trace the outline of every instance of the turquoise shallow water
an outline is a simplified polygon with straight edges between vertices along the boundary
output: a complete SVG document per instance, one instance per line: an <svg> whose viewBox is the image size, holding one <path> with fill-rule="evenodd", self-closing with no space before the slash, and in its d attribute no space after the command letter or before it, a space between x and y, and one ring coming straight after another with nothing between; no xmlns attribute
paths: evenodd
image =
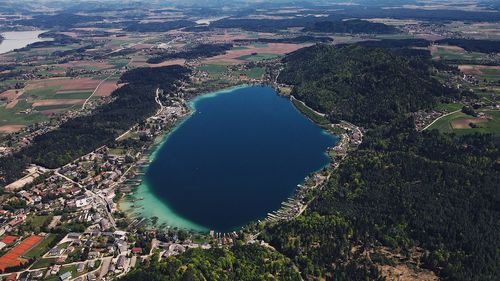
<svg viewBox="0 0 500 281"><path fill-rule="evenodd" d="M337 139L315 125L296 110L288 99L277 95L271 87L245 86L201 96L192 101L193 113L173 130L158 147L153 154L154 159L148 168L142 183L132 197L144 199L135 202L133 208L130 202L121 203L123 207L139 216L147 217L158 216L158 224L164 223L173 227L186 228L201 231L212 229L225 232L238 228L251 221L263 218L270 212L279 208L282 201L292 195L297 185L310 173L320 169L330 162L325 153L328 147L334 145Z"/></svg>

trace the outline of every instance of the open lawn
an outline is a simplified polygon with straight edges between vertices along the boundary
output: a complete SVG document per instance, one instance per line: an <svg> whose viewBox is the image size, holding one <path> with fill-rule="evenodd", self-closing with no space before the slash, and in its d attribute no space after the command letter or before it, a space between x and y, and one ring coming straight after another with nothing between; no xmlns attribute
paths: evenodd
<svg viewBox="0 0 500 281"><path fill-rule="evenodd" d="M41 259L34 263L31 268L34 269L36 269L48 267L54 265L56 262L56 258L50 258L46 259Z"/></svg>
<svg viewBox="0 0 500 281"><path fill-rule="evenodd" d="M458 103L438 103L435 108L438 110L447 110L448 112L452 112L457 110L462 109L463 105L464 104Z"/></svg>
<svg viewBox="0 0 500 281"><path fill-rule="evenodd" d="M31 226L37 228L42 227L46 222L50 222L52 218L52 216L40 216L36 215L32 217L30 217L27 221L27 223Z"/></svg>

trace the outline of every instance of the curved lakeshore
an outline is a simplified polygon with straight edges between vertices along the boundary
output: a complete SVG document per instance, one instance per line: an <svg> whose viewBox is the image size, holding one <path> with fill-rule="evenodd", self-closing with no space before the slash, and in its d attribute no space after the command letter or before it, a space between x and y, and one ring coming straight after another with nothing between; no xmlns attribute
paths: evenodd
<svg viewBox="0 0 500 281"><path fill-rule="evenodd" d="M30 44L43 41L49 41L53 39L38 37L43 33L47 31L41 30L37 30L35 31L16 31L4 32L0 34L4 37L4 40L0 42L0 54L6 53L25 47Z"/></svg>
<svg viewBox="0 0 500 281"><path fill-rule="evenodd" d="M145 169L142 182L133 193L120 203L121 209L138 218L158 217L157 226L161 225L200 231L214 230L224 232L232 231L254 220L265 218L269 212L279 209L282 202L295 193L297 185L303 182L304 177L328 165L330 160L326 153L327 149L336 143L336 138L314 124L296 110L289 99L278 96L272 88L268 87L246 85L202 95L190 101L191 114L185 118L170 132L166 134L150 155L151 163Z"/></svg>

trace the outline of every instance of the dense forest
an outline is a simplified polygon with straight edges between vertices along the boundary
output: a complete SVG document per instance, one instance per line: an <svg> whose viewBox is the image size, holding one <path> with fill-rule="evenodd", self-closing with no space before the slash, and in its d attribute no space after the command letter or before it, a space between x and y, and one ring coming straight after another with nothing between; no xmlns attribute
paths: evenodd
<svg viewBox="0 0 500 281"><path fill-rule="evenodd" d="M229 50L234 46L231 44L199 44L193 47L192 47L187 50L178 52L168 52L157 55L148 59L147 62L153 64L157 64L170 59L193 59L206 57L210 57L218 55L223 54L228 50Z"/></svg>
<svg viewBox="0 0 500 281"><path fill-rule="evenodd" d="M295 85L292 94L316 110L327 113L332 121L340 119L347 120L363 126L372 127L377 124L384 123L400 115L422 109L432 107L437 97L447 97L458 94L454 90L444 87L436 80L431 77L430 67L429 63L420 59L409 60L383 49L375 48L369 48L357 45L338 47L326 45L317 45L299 50L285 57L286 66L279 76L279 82Z"/></svg>
<svg viewBox="0 0 500 281"><path fill-rule="evenodd" d="M317 32L330 33L348 33L355 34L359 33L376 34L387 34L398 33L399 31L398 29L392 26L386 25L382 23L374 23L363 20L355 19L353 20L325 21L316 22L310 27L306 27L305 31Z"/></svg>
<svg viewBox="0 0 500 281"><path fill-rule="evenodd" d="M444 39L436 41L436 43L441 44L451 45L458 46L470 52L494 53L500 53L500 41L496 40L490 40L468 39L454 39L448 38L450 39Z"/></svg>
<svg viewBox="0 0 500 281"><path fill-rule="evenodd" d="M352 263L373 264L365 259L366 253L371 253L373 262L377 250L383 246L407 256L418 249L423 249L424 253L420 261L421 267L432 270L445 280L492 280L500 275L498 261L500 214L498 209L500 197L498 186L500 175L498 159L500 155L499 142L490 136L478 136L458 137L440 134L436 131L421 133L415 132L412 120L403 119L392 124L370 131L361 147L344 162L326 187L312 204L306 214L293 221L269 227L263 237L281 252L293 259L299 266L305 277L336 274L339 265ZM366 265L366 276L374 274ZM391 263L381 258L377 263ZM352 252L353 247L360 251Z"/></svg>
<svg viewBox="0 0 500 281"><path fill-rule="evenodd" d="M229 249L222 249L220 248L207 250L197 249L191 249L182 255L169 257L165 260L158 262L153 258L151 263L136 269L119 280L124 281L182 281L186 280L199 281L228 281L232 280L247 281L270 280L291 281L300 280L300 276L298 272L291 261L279 253L264 248L256 245L236 245Z"/></svg>
<svg viewBox="0 0 500 281"><path fill-rule="evenodd" d="M188 20L173 20L175 21L155 22L146 23L134 22L128 23L123 29L127 31L144 32L164 32L172 30L186 27L190 27L196 25L196 23Z"/></svg>
<svg viewBox="0 0 500 281"><path fill-rule="evenodd" d="M27 46L17 50L18 51L25 51L37 48L47 48L52 47L65 46L71 44L76 44L81 42L81 40L79 39L74 38L67 35L55 32L45 32L39 35L40 38L47 38L51 40L45 41L41 41L29 44Z"/></svg>
<svg viewBox="0 0 500 281"><path fill-rule="evenodd" d="M189 69L179 66L168 66L157 68L138 68L124 73L121 78L121 83L128 83L111 94L116 98L113 102L97 108L93 114L69 120L57 129L35 138L32 144L11 156L1 158L0 165L0 184L4 185L20 177L27 164L33 163L50 168L59 167L101 146L110 142L133 125L143 120L154 113L158 106L154 100L156 87L162 88L166 94L176 89L176 84L180 81L188 79Z"/></svg>
<svg viewBox="0 0 500 281"><path fill-rule="evenodd" d="M336 19L334 20L309 16L311 17L297 17L286 19L223 19L213 22L209 27L218 28L240 28L244 30L260 32L275 32L277 31L295 27L304 27L306 31L338 33L365 33L369 34L388 33L394 33L398 31L395 28L381 23L373 23L363 20L348 20L344 21Z"/></svg>
<svg viewBox="0 0 500 281"><path fill-rule="evenodd" d="M304 278L312 280L319 276L337 280L347 276L353 279L374 279L380 274L377 269L382 265L396 265L383 249L402 255L422 268L430 270L445 280L492 280L500 276L499 259L500 193L498 187L500 180L500 140L489 135L458 136L441 134L437 131L417 133L412 119L407 117L408 112L432 105L434 97L455 94L434 82L426 69L431 65L420 59L413 61L404 59L381 49L356 46L349 46L338 48L318 45L289 55L285 60L287 65L281 79L295 83L294 95L317 109L330 114L331 119L346 119L369 128L362 145L343 162L325 187L312 203L305 214L289 222L277 224L266 228L262 237L279 251L294 260L299 267ZM398 84L405 84L404 88L399 88ZM418 102L412 100L419 96Z"/></svg>
<svg viewBox="0 0 500 281"><path fill-rule="evenodd" d="M358 5L344 6L342 10L335 11L328 17L331 18L338 19L361 18L366 19L375 18L413 19L435 21L439 22L448 21L473 21L477 22L488 21L496 21L500 20L500 12L496 11L481 11L454 9L423 9L401 8L390 8L384 7L384 4L379 1L365 1L365 4L380 4L380 7L367 7L363 5ZM395 1L391 4L400 4L400 1ZM386 3L386 5L391 5L390 3Z"/></svg>

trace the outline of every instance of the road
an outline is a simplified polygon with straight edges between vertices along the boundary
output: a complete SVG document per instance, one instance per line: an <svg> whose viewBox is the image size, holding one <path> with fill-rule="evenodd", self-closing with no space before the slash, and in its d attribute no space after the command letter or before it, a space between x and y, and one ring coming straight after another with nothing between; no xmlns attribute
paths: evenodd
<svg viewBox="0 0 500 281"><path fill-rule="evenodd" d="M461 111L461 109L454 111L441 116L437 118L432 122L428 125L422 129L422 131L427 129L433 125L434 123L443 118L450 115Z"/></svg>
<svg viewBox="0 0 500 281"><path fill-rule="evenodd" d="M100 82L93 92L92 93L84 102L82 105L81 109L84 110L86 105L91 98L93 97L98 90L102 84L114 75L118 73L119 71L120 70L116 70Z"/></svg>

